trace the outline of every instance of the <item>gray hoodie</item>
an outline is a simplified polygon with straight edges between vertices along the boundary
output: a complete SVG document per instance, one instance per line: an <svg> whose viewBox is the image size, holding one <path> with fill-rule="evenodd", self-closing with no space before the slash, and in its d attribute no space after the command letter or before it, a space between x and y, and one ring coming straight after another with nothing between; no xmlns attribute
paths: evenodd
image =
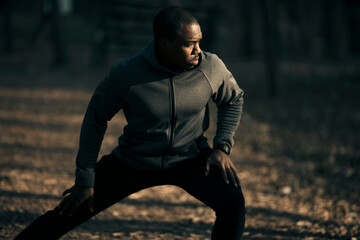
<svg viewBox="0 0 360 240"><path fill-rule="evenodd" d="M94 182L94 169L108 121L120 110L124 111L127 122L123 132L118 141L118 145L113 151L114 155L121 161L130 166L147 171L160 171L171 168L181 161L197 156L202 148L209 147L207 140L203 135L209 126L208 102L211 98L218 106L218 118L216 135L212 145L225 144L231 148L234 142L233 137L239 123L242 111L243 97L243 92L239 87L232 75L227 69L222 61L214 54L206 52L201 52L201 58L198 66L192 70L181 72L174 72L160 65L155 57L154 44L152 43L140 53L131 58L115 64L109 74L97 87L88 106L81 129L79 150L76 161L76 179L75 184L82 187L92 187Z"/></svg>

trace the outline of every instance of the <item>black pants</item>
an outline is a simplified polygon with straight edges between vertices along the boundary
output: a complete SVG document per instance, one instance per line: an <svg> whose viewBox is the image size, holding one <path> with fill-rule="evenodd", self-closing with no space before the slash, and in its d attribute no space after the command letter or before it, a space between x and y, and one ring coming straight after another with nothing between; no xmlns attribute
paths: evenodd
<svg viewBox="0 0 360 240"><path fill-rule="evenodd" d="M181 187L190 194L212 208L216 213L216 220L213 228L212 239L223 240L241 239L244 228L245 216L244 198L240 187L235 187L231 184L226 184L216 166L211 166L209 175L205 177L205 163L208 153L202 153L199 157L185 161L172 169L161 172L146 172L126 166L113 156L112 154L104 156L97 164L95 170L94 201L94 212L88 211L88 202L86 201L80 206L74 216L71 217L59 215L59 208L47 212L32 223L15 238L16 240L21 239L57 239L66 233L98 213L131 194L143 189L160 185L173 185Z"/></svg>

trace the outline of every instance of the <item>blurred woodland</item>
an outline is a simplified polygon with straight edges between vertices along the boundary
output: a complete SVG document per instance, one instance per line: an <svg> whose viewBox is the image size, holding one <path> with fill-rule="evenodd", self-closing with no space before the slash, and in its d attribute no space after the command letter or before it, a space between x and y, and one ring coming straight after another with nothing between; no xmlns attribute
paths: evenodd
<svg viewBox="0 0 360 240"><path fill-rule="evenodd" d="M96 86L105 76L113 64L138 52L152 40L152 19L159 10L170 5L184 6L198 18L203 30L202 50L219 54L245 92L244 112L231 156L239 171L247 206L247 220L244 239L342 239L353 240L360 239L360 62L360 0L354 0L179 0L0 0L0 239L10 239L39 215L52 208L59 202L61 193L73 184L75 159L81 122L89 100ZM179 189L171 186L163 186L136 193L65 236L64 239L209 239L214 216L211 210ZM112 150L126 122L121 112L109 125L100 154L106 154ZM212 124L208 134L210 140L215 132L216 114L212 113Z"/></svg>
<svg viewBox="0 0 360 240"><path fill-rule="evenodd" d="M102 66L111 56L117 59L131 56L143 48L152 38L152 20L157 11L166 6L173 5L183 6L195 15L201 23L204 37L202 43L202 49L214 52L224 58L238 61L255 62L261 65L269 94L275 95L278 87L277 81L283 71L294 70L303 63L311 73L323 71L323 64L335 64L340 71L351 75L358 74L358 67L360 52L360 2L356 0L298 0L294 1L278 0L269 1L259 0L226 0L222 1L210 0L193 1L189 0L155 0L151 1L141 0L39 0L35 1L13 0L1 0L1 22L0 35L1 53L8 60L4 63L13 66L11 56L17 55L15 62L22 62L26 70L35 66L20 54L35 51L40 43L42 50L47 44L51 53L50 63L58 66L72 64L73 47L86 48L89 53L87 61L90 67Z"/></svg>

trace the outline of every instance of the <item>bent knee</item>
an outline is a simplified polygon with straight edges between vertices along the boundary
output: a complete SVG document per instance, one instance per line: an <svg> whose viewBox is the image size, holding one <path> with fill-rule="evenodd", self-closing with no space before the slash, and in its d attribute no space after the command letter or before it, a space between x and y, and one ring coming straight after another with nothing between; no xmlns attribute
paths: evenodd
<svg viewBox="0 0 360 240"><path fill-rule="evenodd" d="M227 204L232 211L237 212L239 212L244 211L245 205L245 199L242 193L236 195L230 199L228 200L228 204Z"/></svg>
<svg viewBox="0 0 360 240"><path fill-rule="evenodd" d="M241 191L242 190L238 191L235 191L237 192L224 197L222 202L215 210L217 214L236 215L240 215L244 214L245 210L245 199Z"/></svg>

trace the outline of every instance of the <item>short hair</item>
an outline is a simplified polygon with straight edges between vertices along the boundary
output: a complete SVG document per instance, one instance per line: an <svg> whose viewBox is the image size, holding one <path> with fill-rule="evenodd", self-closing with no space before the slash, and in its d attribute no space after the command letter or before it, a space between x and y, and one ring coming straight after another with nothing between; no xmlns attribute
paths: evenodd
<svg viewBox="0 0 360 240"><path fill-rule="evenodd" d="M176 6L172 6L162 9L155 17L153 23L153 31L155 39L163 38L166 39L174 39L178 36L178 32L183 25L199 24L196 18L183 8Z"/></svg>

